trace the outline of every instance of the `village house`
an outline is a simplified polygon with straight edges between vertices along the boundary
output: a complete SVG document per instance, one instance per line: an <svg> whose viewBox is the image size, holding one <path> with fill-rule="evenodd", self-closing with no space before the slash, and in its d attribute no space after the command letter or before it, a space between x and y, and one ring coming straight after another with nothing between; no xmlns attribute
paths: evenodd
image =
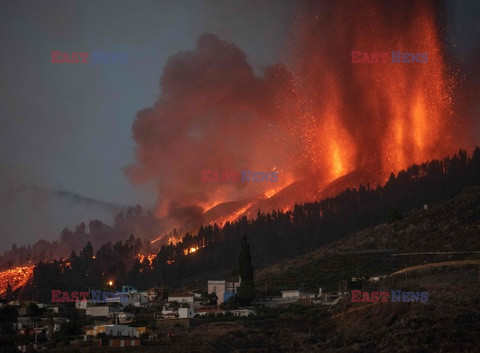
<svg viewBox="0 0 480 353"><path fill-rule="evenodd" d="M140 335L146 332L146 327L129 327L128 325L112 324L107 325L102 325L94 326L93 329L85 330L84 340L87 341L89 335L90 336L95 337L103 332L106 336L113 337L140 337Z"/></svg>
<svg viewBox="0 0 480 353"><path fill-rule="evenodd" d="M193 305L195 297L199 296L192 292L175 292L170 294L168 298L168 302L188 303Z"/></svg>
<svg viewBox="0 0 480 353"><path fill-rule="evenodd" d="M181 318L193 318L195 314L194 309L191 307L185 308L187 307L182 307L178 308L178 317Z"/></svg>
<svg viewBox="0 0 480 353"><path fill-rule="evenodd" d="M120 309L116 307L112 306L108 306L104 305L106 306L88 306L85 313L87 316L98 317L102 317L113 318L115 313L120 312Z"/></svg>
<svg viewBox="0 0 480 353"><path fill-rule="evenodd" d="M173 308L168 307L165 305L162 310L161 315L161 317L166 318L176 318L178 315L178 310Z"/></svg>
<svg viewBox="0 0 480 353"><path fill-rule="evenodd" d="M207 287L208 294L215 293L217 297L217 304L219 305L226 301L231 297L237 295L237 290L241 283L240 278L238 282L231 282L224 280L208 280Z"/></svg>
<svg viewBox="0 0 480 353"><path fill-rule="evenodd" d="M120 324L129 323L133 322L133 320L135 316L133 313L127 312L120 312L116 314L116 315Z"/></svg>
<svg viewBox="0 0 480 353"><path fill-rule="evenodd" d="M200 294L195 293L191 292L173 292L168 298L168 303L163 306L162 315L163 318L194 318L195 306L199 306L198 302L201 298Z"/></svg>
<svg viewBox="0 0 480 353"><path fill-rule="evenodd" d="M143 307L148 304L149 296L148 292L140 292L131 286L122 286L121 292L117 292L114 297L110 298L106 298L106 303L119 303L124 306L132 305L136 307Z"/></svg>
<svg viewBox="0 0 480 353"><path fill-rule="evenodd" d="M84 300L80 301L76 301L75 304L75 308L78 310L86 310L88 303L88 301Z"/></svg>
<svg viewBox="0 0 480 353"><path fill-rule="evenodd" d="M204 316L210 314L218 314L225 313L225 311L221 309L207 308L203 309L200 309L195 312L195 315L202 316Z"/></svg>
<svg viewBox="0 0 480 353"><path fill-rule="evenodd" d="M281 291L282 297L282 299L292 299L296 300L303 299L308 299L315 298L315 294L296 289L294 290L289 290Z"/></svg>

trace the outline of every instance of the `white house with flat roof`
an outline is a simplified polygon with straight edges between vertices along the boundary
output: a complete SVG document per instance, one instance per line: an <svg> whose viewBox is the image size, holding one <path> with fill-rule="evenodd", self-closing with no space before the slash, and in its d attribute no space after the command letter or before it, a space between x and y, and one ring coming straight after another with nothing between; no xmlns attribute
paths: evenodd
<svg viewBox="0 0 480 353"><path fill-rule="evenodd" d="M86 308L86 312L84 313L88 316L99 317L106 317L110 318L114 316L114 313L121 311L118 308L110 306L90 306Z"/></svg>
<svg viewBox="0 0 480 353"><path fill-rule="evenodd" d="M193 304L194 300L195 296L196 297L195 293L191 292L174 292L170 294L168 298L168 302L172 302L185 303Z"/></svg>
<svg viewBox="0 0 480 353"><path fill-rule="evenodd" d="M297 299L295 300L304 299L308 299L315 298L315 295L311 293L297 289L293 290L289 290L281 291L282 295L282 299Z"/></svg>
<svg viewBox="0 0 480 353"><path fill-rule="evenodd" d="M191 307L186 308L182 307L181 307L179 308L178 309L178 317L181 318L193 318L195 314L194 313L194 309Z"/></svg>
<svg viewBox="0 0 480 353"><path fill-rule="evenodd" d="M207 287L208 294L215 293L218 299L217 302L218 305L222 304L226 300L231 296L236 294L237 290L241 283L241 281L236 282L232 282L224 280L208 280Z"/></svg>

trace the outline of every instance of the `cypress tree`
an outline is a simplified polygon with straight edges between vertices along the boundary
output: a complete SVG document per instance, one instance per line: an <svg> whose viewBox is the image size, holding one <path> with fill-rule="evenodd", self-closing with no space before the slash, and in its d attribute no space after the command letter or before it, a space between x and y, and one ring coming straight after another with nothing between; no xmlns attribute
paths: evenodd
<svg viewBox="0 0 480 353"><path fill-rule="evenodd" d="M239 302L243 305L248 305L254 299L255 295L254 279L253 270L251 263L250 247L247 240L245 232L242 238L239 259L239 273L241 281L241 285L238 289L238 296Z"/></svg>

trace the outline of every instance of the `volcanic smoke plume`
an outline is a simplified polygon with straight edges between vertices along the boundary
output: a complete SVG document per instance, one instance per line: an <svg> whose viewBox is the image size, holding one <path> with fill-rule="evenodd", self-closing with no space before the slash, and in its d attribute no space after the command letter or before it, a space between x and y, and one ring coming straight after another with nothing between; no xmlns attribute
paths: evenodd
<svg viewBox="0 0 480 353"><path fill-rule="evenodd" d="M286 70L280 66L266 68L263 77L256 77L243 52L233 44L225 42L210 34L201 35L195 51L180 53L172 57L165 66L161 82L162 93L154 107L139 112L133 127L133 135L138 145L137 154L138 164L129 168L128 172L134 181L141 182L153 179L158 187L159 197L157 214L175 219L180 222L202 214L197 211L223 201L260 193L260 183L238 183L222 184L201 182L201 170L238 171L244 169L267 171L289 167L292 154L288 154L288 137L280 127L281 118L287 122L290 118L276 115L276 105L282 101L282 90L291 80Z"/></svg>
<svg viewBox="0 0 480 353"><path fill-rule="evenodd" d="M446 64L432 6L426 1L390 4L384 1L315 2L302 4L292 24L297 28L292 45L288 49L288 68L278 65L266 68L262 76L256 76L242 51L232 43L228 43L211 34L202 35L193 51L183 52L171 57L164 69L161 81L161 94L154 106L138 112L133 128L133 136L137 144L137 163L126 170L135 183L153 181L158 189L157 216L170 219L169 227L193 221L192 227L202 221L202 212L221 202L249 199L248 207L259 194L265 199L293 182L300 186L290 190L289 202L300 201L308 195L314 195L338 178L350 175L349 183L384 182L389 175L413 163L444 156L462 147L471 147L473 140L468 119L455 114L452 99L456 82ZM206 169L220 171L245 169L265 172L275 170L279 172L279 183L201 183L201 171ZM396 51L428 54L428 63L399 63L351 64L352 50L371 53ZM274 203L269 206L285 207Z"/></svg>

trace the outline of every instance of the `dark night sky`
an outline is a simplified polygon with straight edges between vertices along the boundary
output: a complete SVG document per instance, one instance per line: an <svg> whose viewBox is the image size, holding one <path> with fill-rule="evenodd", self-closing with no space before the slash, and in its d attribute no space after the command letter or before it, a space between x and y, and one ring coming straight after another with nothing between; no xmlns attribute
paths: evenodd
<svg viewBox="0 0 480 353"><path fill-rule="evenodd" d="M2 51L0 58L0 216L1 251L11 247L14 241L18 244L36 241L41 238L56 239L61 229L95 217L111 224L113 207L59 197L30 188L18 191L18 185L33 185L52 190L67 190L85 197L119 205L141 204L149 208L153 205L156 195L148 186L133 186L121 170L134 161L134 143L131 137L131 125L138 110L152 105L158 96L161 71L168 58L179 51L192 49L201 33L210 32L234 43L246 52L249 61L256 70L284 59L289 40L291 19L296 1L226 1L222 0L202 1L189 0L175 1L118 0L88 1L43 0L39 1L3 1L0 5L0 40ZM480 3L475 1L447 1L440 5L447 25L446 36L458 59L465 61L478 46L480 34ZM128 63L94 64L51 64L51 53L54 49L64 52L128 52Z"/></svg>

